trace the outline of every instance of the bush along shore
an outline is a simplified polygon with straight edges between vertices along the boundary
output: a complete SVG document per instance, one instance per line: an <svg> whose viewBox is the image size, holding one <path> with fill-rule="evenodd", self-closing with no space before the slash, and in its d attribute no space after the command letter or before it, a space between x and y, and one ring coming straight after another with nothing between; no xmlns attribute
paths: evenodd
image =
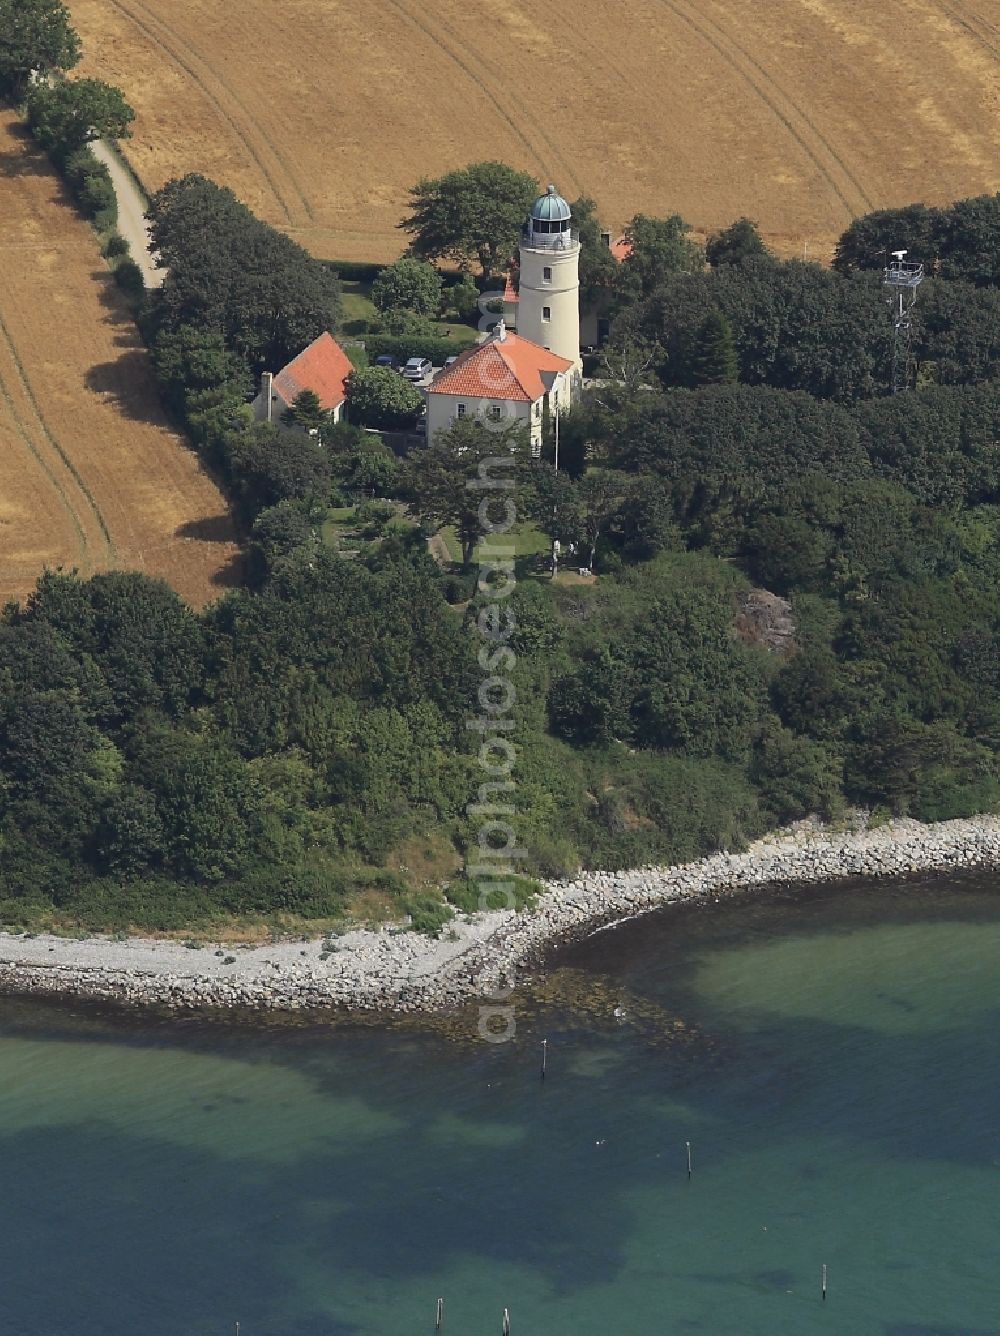
<svg viewBox="0 0 1000 1336"><path fill-rule="evenodd" d="M207 946L141 938L73 940L49 936L0 935L0 991L91 998L193 1011L248 1009L277 1011L316 1008L424 1012L446 1010L494 991L520 969L529 969L551 947L672 903L711 898L776 883L816 883L857 876L880 877L971 868L1000 868L1000 817L988 816L929 824L904 819L840 834L807 822L765 837L740 854L721 853L676 867L588 873L571 880L549 883L532 909L519 913L489 912L460 921L445 939L431 940L413 933L356 931L330 941L289 941L254 948Z"/></svg>

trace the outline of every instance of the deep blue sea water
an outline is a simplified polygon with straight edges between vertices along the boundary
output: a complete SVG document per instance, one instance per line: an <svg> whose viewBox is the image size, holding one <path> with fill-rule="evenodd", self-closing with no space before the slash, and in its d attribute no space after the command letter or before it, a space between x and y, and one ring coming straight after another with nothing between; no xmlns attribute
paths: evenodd
<svg viewBox="0 0 1000 1336"><path fill-rule="evenodd" d="M435 1299L445 1298L445 1334L494 1336L508 1306L512 1336L611 1336L623 1334L981 1336L1000 1333L1000 883L983 877L785 892L656 914L566 951L549 969L538 998L516 995L517 1039L503 1046L471 1042L474 1013L438 1034L407 1026L221 1026L0 999L0 1334L9 1336L227 1336L239 1319L241 1336L409 1336L434 1330ZM541 1038L548 1039L547 1079L538 1079ZM819 1296L822 1265L828 1266L828 1299ZM687 1180L685 1141L692 1142L693 1176Z"/></svg>

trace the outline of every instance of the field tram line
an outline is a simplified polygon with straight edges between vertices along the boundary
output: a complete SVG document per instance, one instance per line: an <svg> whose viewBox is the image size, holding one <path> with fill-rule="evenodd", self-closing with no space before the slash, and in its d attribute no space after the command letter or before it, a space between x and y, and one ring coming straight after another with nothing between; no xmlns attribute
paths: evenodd
<svg viewBox="0 0 1000 1336"><path fill-rule="evenodd" d="M689 6L670 0L657 0L661 7L671 12L694 31L719 54L749 86L802 149L845 209L850 220L874 208L874 203L858 179L810 118L788 94L784 92L768 72L719 22L705 14L692 15ZM857 199L853 203L823 158L824 154L833 164ZM759 82L754 70L765 83Z"/></svg>
<svg viewBox="0 0 1000 1336"><path fill-rule="evenodd" d="M134 0L129 5L122 0L107 0L111 5L121 13L190 78L193 83L205 96L234 134L262 175L290 226L313 220L313 210L288 163L242 100L212 67L167 23ZM209 82L214 82L231 101L249 124L250 131L245 130L212 89ZM267 165L254 143L250 132L256 135L277 166L277 172L287 178L286 185L281 185L274 170ZM289 196L297 196L298 221L289 204ZM198 65L207 74L198 74Z"/></svg>
<svg viewBox="0 0 1000 1336"><path fill-rule="evenodd" d="M403 0L388 0L393 8L425 35L432 44L440 49L453 64L457 65L477 90L484 95L532 156L544 176L548 176L553 167L563 172L577 193L583 193L583 188L576 174L537 120L530 116L523 117L523 123L517 122L505 108L502 98L477 70L476 65L483 66L483 59L459 39L453 31L439 19L433 25L426 14L422 18ZM547 158L526 131L525 127L531 130L543 145ZM438 35L443 32L448 40Z"/></svg>
<svg viewBox="0 0 1000 1336"><path fill-rule="evenodd" d="M57 455L74 480L90 509L103 538L107 559L112 562L116 555L116 548L104 516L89 486L48 426L6 323L0 315L0 336L15 370L21 391L33 414L41 436ZM78 514L50 468L29 438L23 420L13 405L8 387L4 386L4 395L32 452L39 461L72 515L84 548L89 554L90 546Z"/></svg>
<svg viewBox="0 0 1000 1336"><path fill-rule="evenodd" d="M994 58L1000 60L1000 45L995 44L984 36L977 25L998 32L996 28L986 20L974 15L956 3L950 5L939 0L938 6L940 10L954 21L956 25L965 31L974 43L980 46ZM1000 40L1000 31L997 38Z"/></svg>
<svg viewBox="0 0 1000 1336"><path fill-rule="evenodd" d="M1000 25L983 15L972 11L967 4L957 4L957 8L965 15L970 22L1000 37Z"/></svg>
<svg viewBox="0 0 1000 1336"><path fill-rule="evenodd" d="M0 370L0 397L6 406L20 438L48 480L70 520L75 532L80 565L85 574L90 574L93 568L88 540L78 514L74 508L45 457L36 444L29 427L20 413L8 386Z"/></svg>
<svg viewBox="0 0 1000 1336"><path fill-rule="evenodd" d="M846 180L857 193L863 211L875 210L875 203L853 170L806 111L802 109L794 99L780 87L764 66L744 47L722 27L718 21L706 16L706 20L722 36L757 70L765 81L792 110L795 115L815 138L839 169Z"/></svg>

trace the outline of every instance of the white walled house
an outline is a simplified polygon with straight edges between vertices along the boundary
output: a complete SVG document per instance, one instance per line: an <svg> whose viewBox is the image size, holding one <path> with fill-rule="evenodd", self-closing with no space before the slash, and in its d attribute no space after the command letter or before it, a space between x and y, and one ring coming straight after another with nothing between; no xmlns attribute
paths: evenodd
<svg viewBox="0 0 1000 1336"><path fill-rule="evenodd" d="M579 380L576 363L522 336L508 332L501 319L495 332L486 342L466 351L450 366L438 373L427 390L427 438L430 443L435 433L460 419L477 417L489 422L527 424L534 455L540 454L546 405L551 413L568 411L573 402Z"/></svg>
<svg viewBox="0 0 1000 1336"><path fill-rule="evenodd" d="M281 425L284 412L290 408L303 390L312 390L317 396L323 411L331 413L335 422L343 421L346 395L346 381L354 368L346 354L330 333L324 332L275 375L265 371L261 377L261 388L251 406L256 419Z"/></svg>

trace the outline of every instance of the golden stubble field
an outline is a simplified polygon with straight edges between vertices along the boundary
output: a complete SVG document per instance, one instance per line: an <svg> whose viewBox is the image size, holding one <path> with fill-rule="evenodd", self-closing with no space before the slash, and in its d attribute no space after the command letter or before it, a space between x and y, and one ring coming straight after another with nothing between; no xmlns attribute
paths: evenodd
<svg viewBox="0 0 1000 1336"><path fill-rule="evenodd" d="M782 253L826 252L854 214L918 199L940 202L1000 188L1000 0L634 0L623 6L588 0L553 6L526 0L225 0L68 0L87 52L83 69L121 84L140 113L128 155L148 187L193 169L229 185L260 215L328 258L388 258L401 248L396 225L411 183L475 159L499 158L556 183L565 194L592 193L607 223L617 227L638 211L682 214L702 233L749 213Z"/></svg>
<svg viewBox="0 0 1000 1336"><path fill-rule="evenodd" d="M165 425L148 358L108 271L99 257L94 235L63 197L60 183L8 111L0 114L0 376L0 601L26 596L45 567L77 568L82 575L113 568L136 569L167 579L186 599L199 606L220 595L239 574L239 554L227 504L190 449Z"/></svg>

